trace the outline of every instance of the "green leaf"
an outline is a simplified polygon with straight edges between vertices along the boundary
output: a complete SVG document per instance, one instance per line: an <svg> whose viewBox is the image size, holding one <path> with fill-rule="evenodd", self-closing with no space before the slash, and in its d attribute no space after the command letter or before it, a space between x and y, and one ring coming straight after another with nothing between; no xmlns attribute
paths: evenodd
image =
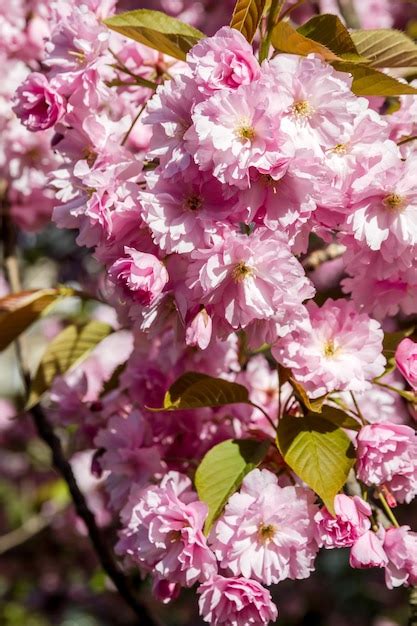
<svg viewBox="0 0 417 626"><path fill-rule="evenodd" d="M415 43L402 32L392 29L378 29L376 30L359 30L351 32L351 37L360 55L367 57L373 67L384 68L417 67L417 47Z"/></svg>
<svg viewBox="0 0 417 626"><path fill-rule="evenodd" d="M285 461L295 474L316 492L324 502L330 512L334 513L334 497L342 489L355 462L355 454L353 444L343 430L327 419L320 415L310 413L302 417L294 417L286 414L279 422L277 433L277 445Z"/></svg>
<svg viewBox="0 0 417 626"><path fill-rule="evenodd" d="M332 423L338 427L346 429L358 431L361 429L361 425L358 420L348 414L342 410L332 406L324 405L321 412L321 416Z"/></svg>
<svg viewBox="0 0 417 626"><path fill-rule="evenodd" d="M77 295L75 291L69 288L61 287L63 288L25 291L16 294L12 294L0 299L0 352L7 347L22 333L31 325L40 318L44 311L62 297Z"/></svg>
<svg viewBox="0 0 417 626"><path fill-rule="evenodd" d="M106 19L104 23L111 29L127 37L180 60L185 60L187 52L205 35L199 30L161 12L143 9L119 14Z"/></svg>
<svg viewBox="0 0 417 626"><path fill-rule="evenodd" d="M195 485L199 498L208 505L209 510L205 525L205 533L208 534L214 522L221 513L228 499L240 486L244 478L250 471L258 466L264 458L271 443L248 439L246 440L226 440L215 446L205 455L196 471L195 478Z"/></svg>
<svg viewBox="0 0 417 626"><path fill-rule="evenodd" d="M237 0L230 24L231 27L236 29L242 33L248 42L252 42L258 28L265 9L266 0Z"/></svg>
<svg viewBox="0 0 417 626"><path fill-rule="evenodd" d="M352 90L356 95L363 96L393 96L405 94L417 94L417 90L409 84L400 82L394 78L367 66L346 62L334 62L333 65L339 71L350 73L353 77Z"/></svg>
<svg viewBox="0 0 417 626"><path fill-rule="evenodd" d="M165 395L163 407L157 408L150 408L150 410L159 411L166 410L171 411L207 407L214 407L237 403L249 403L249 397L248 390L242 385L196 372L189 372L180 377L169 389Z"/></svg>
<svg viewBox="0 0 417 626"><path fill-rule="evenodd" d="M324 45L306 37L293 28L288 22L282 21L276 25L272 32L271 42L275 49L282 52L306 56L311 53L319 54L322 58L329 62L341 60L341 58Z"/></svg>
<svg viewBox="0 0 417 626"><path fill-rule="evenodd" d="M300 403L311 412L321 413L323 405L328 395L325 395L315 399L310 399L307 394L303 386L294 379L290 377L289 381L293 388L295 394Z"/></svg>
<svg viewBox="0 0 417 626"><path fill-rule="evenodd" d="M368 62L364 56L360 56L353 40L347 29L338 17L339 16L328 14L323 14L314 17L297 29L297 32L305 37L323 45L339 57L351 61L362 62Z"/></svg>
<svg viewBox="0 0 417 626"><path fill-rule="evenodd" d="M70 325L57 335L48 346L42 358L37 371L32 381L26 408L27 410L37 404L43 395L50 387L56 376L63 375L71 368L86 358L93 348L113 331L110 325L94 320L81 327Z"/></svg>

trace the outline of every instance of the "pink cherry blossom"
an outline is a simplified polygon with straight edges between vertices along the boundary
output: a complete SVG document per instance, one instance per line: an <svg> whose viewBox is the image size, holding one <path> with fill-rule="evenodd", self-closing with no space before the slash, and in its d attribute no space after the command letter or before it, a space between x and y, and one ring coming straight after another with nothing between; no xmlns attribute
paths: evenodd
<svg viewBox="0 0 417 626"><path fill-rule="evenodd" d="M31 73L28 78L19 88L16 93L16 104L14 108L16 113L28 130L35 131L44 130L51 127L56 124L65 113L66 109L64 101L59 92L55 90L44 75L39 73Z"/></svg>
<svg viewBox="0 0 417 626"><path fill-rule="evenodd" d="M299 148L308 148L319 154L325 149L330 149L343 142L345 135L351 131L356 118L369 106L365 99L354 96L350 89L351 81L347 74L335 71L330 65L313 55L306 57L284 54L278 54L267 66L266 77L269 81L271 96L275 98L275 102L285 102L282 130L291 136Z"/></svg>
<svg viewBox="0 0 417 626"><path fill-rule="evenodd" d="M273 350L274 357L286 367L291 369L296 380L301 383L312 398L337 390L363 391L370 388L370 380L384 372L385 359L382 353L382 342L383 334L380 324L363 313L358 313L352 303L346 300L335 301L328 299L321 308L312 302L306 305L310 316L309 320L277 343Z"/></svg>
<svg viewBox="0 0 417 626"><path fill-rule="evenodd" d="M184 137L192 124L191 114L196 103L200 101L202 96L198 91L194 81L185 73L163 83L158 87L153 97L149 101L145 112L142 118L143 122L152 126L153 133L148 154L149 158L159 158L163 173L168 178L175 174L185 171L193 161Z"/></svg>
<svg viewBox="0 0 417 626"><path fill-rule="evenodd" d="M380 423L363 426L357 437L357 470L359 479L369 485L381 486L386 485L396 499L400 502L410 502L417 494L417 437L415 432L411 427L404 425Z"/></svg>
<svg viewBox="0 0 417 626"><path fill-rule="evenodd" d="M273 603L269 591L264 588L256 581L242 577L226 577L216 575L208 581L202 584L197 590L200 595L199 604L200 613L205 621L214 626L240 626L248 624L255 626L265 626L271 621L275 622L278 614L276 607Z"/></svg>
<svg viewBox="0 0 417 626"><path fill-rule="evenodd" d="M206 310L204 309L198 312L189 325L186 330L186 341L187 345L196 346L203 350L207 348L210 342L212 334L212 321Z"/></svg>
<svg viewBox="0 0 417 626"><path fill-rule="evenodd" d="M151 477L163 470L160 453L157 446L152 445L152 433L149 425L138 411L133 411L127 416L117 416L111 417L106 427L100 431L95 439L95 444L102 452L99 458L101 468L109 472L106 482L107 489L110 495L112 505L114 509L118 510L126 504L130 488L134 485L145 486Z"/></svg>
<svg viewBox="0 0 417 626"><path fill-rule="evenodd" d="M163 174L155 172L147 178L149 190L141 193L142 213L143 218L151 230L155 243L169 254L173 252L187 253L210 244L210 235L217 232L228 219L233 210L236 196L234 190L227 189L215 178L208 173L202 173L195 167L189 167L185 178L183 174L173 179L164 178Z"/></svg>
<svg viewBox="0 0 417 626"><path fill-rule="evenodd" d="M321 509L315 516L315 521L317 525L317 536L319 541L325 548L346 547L351 547L360 536L370 529L371 525L369 518L372 512L370 505L358 496L349 497L343 494L337 494L334 501L335 517L325 508Z"/></svg>
<svg viewBox="0 0 417 626"><path fill-rule="evenodd" d="M315 497L314 493L303 487L280 487L274 474L267 470L259 470L255 469L245 477L240 491L231 496L221 517L214 528L212 546L222 568L229 570L235 575L242 575L266 584L276 583L287 578L300 579L308 577L314 568L314 561L318 548L314 535L314 516L318 509L314 503Z"/></svg>
<svg viewBox="0 0 417 626"><path fill-rule="evenodd" d="M252 47L246 40L240 32L235 29L224 26L212 37L203 39L191 49L187 56L187 62L193 71L194 78L199 86L199 90L208 95L217 90L232 89L237 89L240 85L249 84L260 76L259 64L254 55Z"/></svg>
<svg viewBox="0 0 417 626"><path fill-rule="evenodd" d="M215 558L208 546L202 530L208 510L206 504L198 501L197 496L191 489L191 483L188 478L172 471L164 476L159 486L151 486L141 491L133 493L126 509L131 512L126 527L122 532L122 537L118 545L118 552L126 554L146 570L152 570L167 581L176 582L184 586L191 586L196 582L211 578L217 571Z"/></svg>
<svg viewBox="0 0 417 626"><path fill-rule="evenodd" d="M225 231L222 237L218 238L212 248L198 250L191 254L192 260L189 267L187 284L194 292L194 298L206 306L207 310L226 320L232 328L246 327L253 320L268 320L280 313L276 323L282 331L304 315L303 300L312 297L314 292L299 263L289 250L285 235L278 231L271 233L266 229L258 228L253 234L248 236L232 231Z"/></svg>
<svg viewBox="0 0 417 626"><path fill-rule="evenodd" d="M360 241L365 241L372 250L380 250L388 261L399 256L408 247L417 245L417 189L414 178L414 173L417 156L412 155L405 161L401 160L399 150L392 141L392 146L390 150L385 147L384 159L375 166L370 168L363 176L354 181L352 188L350 211L347 222L351 227L356 239Z"/></svg>
<svg viewBox="0 0 417 626"><path fill-rule="evenodd" d="M187 133L185 137L189 142L189 147L194 153L194 160L203 171L210 170L221 182L245 188L249 186L249 173L251 167L267 174L274 167L275 171L285 171L287 165L294 152L294 147L288 136L279 131L279 119L270 106L271 96L263 83L254 82L249 85L243 85L234 91L218 91L206 101L195 106L192 117L194 125Z"/></svg>
<svg viewBox="0 0 417 626"><path fill-rule="evenodd" d="M407 381L416 392L417 388L417 343L405 337L398 345L395 354L395 360L398 369Z"/></svg>
<svg viewBox="0 0 417 626"><path fill-rule="evenodd" d="M387 586L390 589L403 585L408 586L415 586L417 583L417 533L411 532L409 526L402 526L398 528L390 528L386 531L384 541L384 549L388 557L388 561L385 571L385 578Z"/></svg>
<svg viewBox="0 0 417 626"><path fill-rule="evenodd" d="M150 305L162 292L169 279L167 270L161 261L158 260L154 255L140 252L132 248L125 247L125 257L120 259L113 264L109 270L109 274L114 282L121 285L122 291L126 296L132 298L141 305Z"/></svg>
<svg viewBox="0 0 417 626"><path fill-rule="evenodd" d="M388 558L384 550L383 541L378 534L369 529L357 539L352 548L350 554L350 565L354 568L364 569L376 567L384 567L388 562Z"/></svg>

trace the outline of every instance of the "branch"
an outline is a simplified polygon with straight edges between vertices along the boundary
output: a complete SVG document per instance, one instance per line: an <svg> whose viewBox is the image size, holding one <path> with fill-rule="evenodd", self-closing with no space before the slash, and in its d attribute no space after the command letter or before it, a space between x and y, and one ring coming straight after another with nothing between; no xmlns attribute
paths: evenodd
<svg viewBox="0 0 417 626"><path fill-rule="evenodd" d="M115 560L111 551L104 540L97 526L94 515L88 507L85 498L76 481L70 464L65 457L60 439L58 438L40 406L36 405L30 411L39 436L44 441L51 451L53 464L67 484L78 516L82 519L87 529L89 537L102 568L113 583L122 598L140 619L141 626L155 626L155 622L150 615L147 608L137 600L130 589L127 579ZM6 187L0 190L0 198L2 223L1 236L3 244L3 266L6 277L12 291L19 291L21 287L18 264L16 254L16 231L10 218L8 201L6 195ZM17 358L26 390L28 388L30 381L25 358L22 352L21 337L16 343Z"/></svg>
<svg viewBox="0 0 417 626"><path fill-rule="evenodd" d="M410 614L409 619L408 626L417 626L417 587L411 587L409 594L409 606Z"/></svg>
<svg viewBox="0 0 417 626"><path fill-rule="evenodd" d="M65 459L60 439L58 438L40 406L36 405L30 412L33 418L39 437L45 442L52 452L52 462L67 484L78 516L82 519L88 531L88 535L102 567L115 586L121 596L141 620L140 624L144 626L154 626L155 623L149 614L147 608L139 603L130 590L125 576L116 563L96 524L95 518L88 507L84 496L79 488L74 476L70 463Z"/></svg>

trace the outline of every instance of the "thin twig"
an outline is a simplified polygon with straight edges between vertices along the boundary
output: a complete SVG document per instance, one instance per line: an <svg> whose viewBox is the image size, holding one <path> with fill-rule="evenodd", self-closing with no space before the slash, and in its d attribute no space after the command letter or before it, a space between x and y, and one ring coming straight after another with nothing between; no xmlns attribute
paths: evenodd
<svg viewBox="0 0 417 626"><path fill-rule="evenodd" d="M263 408L255 403L251 402L249 402L249 405L259 410L265 417L274 430L276 431L277 427L273 422L269 415L266 412Z"/></svg>

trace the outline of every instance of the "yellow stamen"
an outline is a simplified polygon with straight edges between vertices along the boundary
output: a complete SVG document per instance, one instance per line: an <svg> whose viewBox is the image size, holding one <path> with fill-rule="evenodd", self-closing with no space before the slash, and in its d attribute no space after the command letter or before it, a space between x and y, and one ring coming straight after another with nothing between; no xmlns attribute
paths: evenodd
<svg viewBox="0 0 417 626"><path fill-rule="evenodd" d="M292 107L292 112L295 117L300 118L309 118L313 114L314 110L310 103L304 100L300 101L294 103Z"/></svg>
<svg viewBox="0 0 417 626"><path fill-rule="evenodd" d="M240 261L232 270L231 275L235 283L239 283L243 281L248 277L253 276L253 270L244 263L244 261Z"/></svg>
<svg viewBox="0 0 417 626"><path fill-rule="evenodd" d="M271 524L263 524L263 523L259 526L258 531L258 535L260 540L264 543L269 542L275 535L277 531L277 527L275 525Z"/></svg>

